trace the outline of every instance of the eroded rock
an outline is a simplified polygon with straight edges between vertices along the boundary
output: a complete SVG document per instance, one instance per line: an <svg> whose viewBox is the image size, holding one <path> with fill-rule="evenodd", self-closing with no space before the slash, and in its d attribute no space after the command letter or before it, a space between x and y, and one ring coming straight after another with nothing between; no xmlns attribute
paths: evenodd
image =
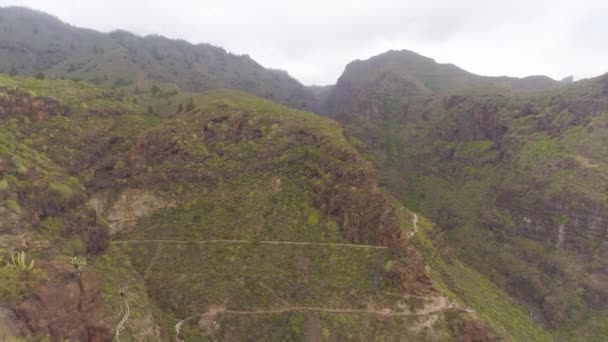
<svg viewBox="0 0 608 342"><path fill-rule="evenodd" d="M112 328L104 319L105 314L104 305L101 295L101 284L97 276L93 271L87 270L78 275L67 266L50 265L47 272L52 274L52 280L34 290L32 294L16 306L15 311L31 332L35 335L44 335L56 340L66 339L76 341L111 341L113 334Z"/></svg>
<svg viewBox="0 0 608 342"><path fill-rule="evenodd" d="M15 340L20 337L24 337L26 338L31 337L31 332L22 320L21 321L14 311L4 307L0 307L0 341L10 341Z"/></svg>
<svg viewBox="0 0 608 342"><path fill-rule="evenodd" d="M138 218L145 216L159 209L174 206L173 202L161 198L147 191L139 189L127 189L118 195L108 192L104 192L98 193L92 196L89 203L95 210L97 214L105 218L108 222L110 229L110 234L112 235L130 228L135 224Z"/></svg>

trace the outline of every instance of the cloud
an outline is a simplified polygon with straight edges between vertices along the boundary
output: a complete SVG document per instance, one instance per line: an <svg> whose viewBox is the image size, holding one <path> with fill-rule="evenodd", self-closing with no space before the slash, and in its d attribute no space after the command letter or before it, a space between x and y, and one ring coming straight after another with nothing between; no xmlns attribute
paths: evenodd
<svg viewBox="0 0 608 342"><path fill-rule="evenodd" d="M531 74L546 74L557 79L573 74L578 77L589 77L608 71L603 61L608 60L608 46L604 42L608 32L608 7L603 1L585 0L552 0L493 2L478 0L310 0L306 1L194 0L155 1L135 0L78 1L74 0L0 0L1 5L22 5L46 11L72 24L107 31L125 29L142 35L156 33L173 38L182 38L194 43L205 42L221 46L235 53L247 53L265 66L284 69L306 84L326 84L335 82L348 62L369 57L390 49L410 49L443 62L454 63L472 72L489 75L525 76Z"/></svg>

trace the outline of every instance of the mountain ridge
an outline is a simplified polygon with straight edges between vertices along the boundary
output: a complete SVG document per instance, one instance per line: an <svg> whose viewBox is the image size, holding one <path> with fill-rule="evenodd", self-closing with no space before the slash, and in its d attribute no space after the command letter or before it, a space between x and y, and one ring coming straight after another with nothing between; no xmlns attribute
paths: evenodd
<svg viewBox="0 0 608 342"><path fill-rule="evenodd" d="M350 63L335 85L305 87L283 71L264 68L246 55L236 56L216 47L151 35L142 37L120 30L106 34L74 27L34 10L0 9L0 69L19 76L0 75L0 284L0 338L111 339L118 323L121 336L138 340L265 340L357 340L386 339L492 341L602 340L608 326L608 210L605 193L608 168L608 74L574 82L539 76L521 78L481 76L403 49ZM328 118L298 109L325 113Z"/></svg>
<svg viewBox="0 0 608 342"><path fill-rule="evenodd" d="M40 73L59 78L80 79L106 86L123 86L128 93L142 90L129 85L135 84L141 88L150 86L150 81L174 83L184 90L198 92L225 87L243 91L297 108L318 112L328 112L325 92L319 95L317 89L335 87L335 85L321 86L305 86L284 71L263 67L246 54L234 55L221 48L205 43L194 44L184 40L167 38L157 34L141 36L119 29L106 33L80 28L64 23L58 18L39 11L18 7L3 7L0 12L5 12L5 31L13 27L19 30L10 33L22 38L0 47L0 64L5 66L4 72L33 76ZM450 91L455 89L492 87L509 88L518 91L536 91L557 87L563 84L544 76L529 76L524 78L483 76L477 75L451 64L441 64L428 57L406 50L392 50L365 60L357 60L348 64L346 68L353 68L362 63L393 61L393 70L409 68L408 75L401 74L415 83L419 91ZM53 44L41 43L39 50L25 43L40 41L39 35L46 35L47 30ZM428 75L412 74L413 67L424 67ZM437 79L437 71L453 75L445 79ZM36 28L34 23L41 18L45 29ZM63 35L71 37L67 42L59 38ZM7 39L0 30L0 42ZM84 38L88 43L81 43ZM439 83L444 85L438 88Z"/></svg>
<svg viewBox="0 0 608 342"><path fill-rule="evenodd" d="M110 340L118 326L121 338L162 340L239 339L302 339L311 334L360 341L376 336L434 340L446 335L452 338L489 339L505 322L490 326L464 307L458 294L444 291L441 278L426 268L425 258L410 239L432 227L401 206L377 185L374 165L355 149L336 121L238 92L223 90L202 96L175 94L172 101L192 101L192 108L165 119L109 90L86 83L66 80L44 80L0 75L0 140L0 282L4 285L0 293L0 338ZM522 334L544 336L528 322ZM16 252L32 267L12 261ZM504 295L497 292L497 303L510 303ZM205 324L185 318L201 314ZM459 292L462 284L451 284L448 288ZM432 254L431 244L424 251Z"/></svg>
<svg viewBox="0 0 608 342"><path fill-rule="evenodd" d="M143 37L121 30L105 33L79 28L63 23L57 18L40 12L18 7L5 7L0 10L2 20L0 34L0 53L1 63L6 66L5 72L31 76L41 73L57 78L81 79L108 86L135 84L140 87L149 86L148 81L167 82L176 84L186 91L202 92L211 89L226 87L244 91L298 108L315 109L314 98L305 87L286 73L264 68L247 55L234 55L221 48L204 43L192 44L184 40L171 39L158 35L150 35Z"/></svg>
<svg viewBox="0 0 608 342"><path fill-rule="evenodd" d="M390 60L392 53L379 59L358 62L355 68L348 68L330 95L326 111L346 126L347 130L365 143L365 149L380 167L384 185L410 208L418 210L438 223L448 239L448 243L463 259L488 276L520 302L525 303L534 319L555 333L558 340L572 340L581 332L589 340L599 340L606 330L599 327L606 322L607 292L607 268L600 258L605 255L607 211L603 189L606 159L601 147L605 130L603 123L608 112L607 74L594 78L560 84L556 81L536 83L535 79L510 80L511 84L501 83L475 89L458 71L439 79L436 90L425 85L421 76L413 77L403 59ZM436 67L429 59L417 60L423 63ZM425 68L415 68L423 77ZM488 79L482 79L480 84L487 84ZM443 93L442 87L451 88Z"/></svg>

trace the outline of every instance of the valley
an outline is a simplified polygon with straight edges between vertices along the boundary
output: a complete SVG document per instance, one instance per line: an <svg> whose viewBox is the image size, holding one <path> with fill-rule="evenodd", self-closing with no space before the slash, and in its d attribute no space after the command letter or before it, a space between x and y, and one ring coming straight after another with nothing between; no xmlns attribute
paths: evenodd
<svg viewBox="0 0 608 342"><path fill-rule="evenodd" d="M0 174L0 340L64 341L603 341L608 334L608 197L608 76L569 82L538 75L524 78L480 76L404 49L349 63L335 85L307 88L285 72L263 67L248 56L231 54L218 47L155 36L140 37L124 31L105 33L74 27L42 12L16 7L0 7Z"/></svg>

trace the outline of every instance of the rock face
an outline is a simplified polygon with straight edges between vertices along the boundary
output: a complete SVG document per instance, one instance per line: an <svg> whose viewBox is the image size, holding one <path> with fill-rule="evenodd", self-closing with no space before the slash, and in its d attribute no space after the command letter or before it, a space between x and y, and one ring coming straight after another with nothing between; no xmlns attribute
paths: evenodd
<svg viewBox="0 0 608 342"><path fill-rule="evenodd" d="M412 207L419 208L450 233L452 245L470 262L528 307L537 321L556 329L566 322L584 322L608 307L606 302L608 266L603 257L608 249L608 211L604 191L607 156L602 147L606 142L608 104L606 76L567 84L538 77L520 79L486 78L470 74L453 66L436 64L432 60L407 52L390 52L365 61L356 61L349 65L328 98L325 108L329 115L344 123L354 135L363 140L382 168L385 181Z"/></svg>
<svg viewBox="0 0 608 342"><path fill-rule="evenodd" d="M31 331L25 324L16 314L13 310L4 307L0 307L0 340L5 341L9 341L16 340L21 337L27 338L31 337Z"/></svg>
<svg viewBox="0 0 608 342"><path fill-rule="evenodd" d="M68 109L55 100L45 97L37 97L8 88L0 88L0 94L4 94L6 96L0 96L0 119L6 119L10 117L25 116L32 120L42 120L49 116L65 115L69 113Z"/></svg>
<svg viewBox="0 0 608 342"><path fill-rule="evenodd" d="M519 234L537 240L541 240L553 244L557 248L566 248L576 251L587 258L591 258L594 247L598 240L603 240L608 232L608 210L597 203L572 196L559 196L547 201L529 202L519 194L503 193L498 198L497 205L507 209L512 215L515 225L519 230Z"/></svg>
<svg viewBox="0 0 608 342"><path fill-rule="evenodd" d="M33 271L1 261L13 291L0 299L3 326L9 335L90 341L110 341L117 319L122 313L122 291L128 291L133 315L123 333L135 340L164 340L173 335L174 318L184 318L210 311L216 305L226 308L217 317L223 327L232 329L234 339L298 340L302 335L303 318L317 316L325 329L320 334L338 339L369 335L388 340L404 338L435 340L448 336L465 340L490 340L491 330L483 328L473 310L463 308L447 296L459 297L464 286L476 287L476 274L452 276L427 234L433 227L427 220L419 230L413 217L392 195L382 190L375 165L357 150L340 125L335 121L232 91L218 92L191 99L191 108L164 119L93 86L69 81L4 78L7 84L35 85L36 93L50 92L45 99L7 90L5 104L8 108L0 122L0 209L13 215L0 216L0 223L11 228L3 233L45 240L6 244L0 235L0 256L4 257L19 249L39 266ZM436 96L431 86L398 73L382 72L373 82L389 85L375 90L369 84L356 95L361 99L374 98L351 108L369 112L369 120L378 116L399 122L398 111L409 108L409 101L384 101L385 97L420 91ZM502 141L501 120L494 120L497 109L488 105L473 116L476 126L470 130L476 138ZM437 136L467 142L466 121L463 117L456 125L436 130ZM193 341L207 334L220 338L216 331L190 326L181 331ZM79 274L61 260L81 261L85 256L90 264ZM116 32L112 37L131 47L139 38ZM454 152L440 154L446 163L453 159L474 159ZM600 302L604 293L594 290L588 300ZM435 263L441 280L431 276L429 262ZM452 255L447 259L462 270L469 271ZM11 280L24 278L32 283L28 288ZM318 89L318 97L324 97L330 89ZM462 103L457 97L448 105L459 107ZM48 96L59 98L69 111ZM596 276L593 289L604 280ZM459 75L457 67L445 66ZM49 279L32 277L44 273ZM173 43L154 39L157 44Z"/></svg>
<svg viewBox="0 0 608 342"><path fill-rule="evenodd" d="M34 335L48 336L55 340L61 340L65 339L79 341L111 341L113 334L112 328L104 319L105 313L103 301L101 297L101 285L94 272L86 270L79 275L66 268L52 266L54 279L34 290L33 294L17 305L15 311Z"/></svg>
<svg viewBox="0 0 608 342"><path fill-rule="evenodd" d="M149 192L138 189L127 189L116 196L109 191L104 192L93 195L88 203L95 209L96 213L107 220L110 228L110 234L113 235L132 227L138 218L146 216L159 209L169 207L175 205L172 202L161 199Z"/></svg>

